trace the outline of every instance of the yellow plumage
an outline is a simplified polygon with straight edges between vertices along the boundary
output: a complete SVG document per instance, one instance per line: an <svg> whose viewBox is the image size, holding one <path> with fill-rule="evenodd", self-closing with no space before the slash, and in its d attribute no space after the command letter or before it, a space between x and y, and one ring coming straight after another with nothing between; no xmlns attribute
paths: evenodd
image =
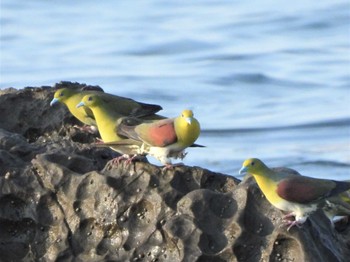
<svg viewBox="0 0 350 262"><path fill-rule="evenodd" d="M108 143L109 146L114 146L138 144L143 144L139 151L144 154L148 154L152 156L168 167L171 166L171 162L170 158L183 158L185 155L184 151L187 147L192 146L200 134L200 125L197 119L195 119L191 110L184 110L181 115L176 118L171 118L149 121L145 120L125 119L119 125L117 131L119 135L127 137L129 139L123 141Z"/></svg>
<svg viewBox="0 0 350 262"><path fill-rule="evenodd" d="M99 132L104 143L108 143L112 142L116 143L126 139L117 134L118 126L123 119L129 115L136 115L141 117L139 118L150 119L164 118L154 113L160 110L161 106L140 103L133 100L114 96L112 97L100 94L85 95L80 102L75 106L80 107L84 106L88 108L93 112ZM142 143L124 144L122 145L108 145L114 150L122 154L137 154Z"/></svg>
<svg viewBox="0 0 350 262"><path fill-rule="evenodd" d="M86 107L82 107L78 108L76 106L82 99L85 95L91 94L98 93L98 91L82 91L73 89L65 88L61 88L63 89L59 89L55 92L54 97L50 104L51 106L56 103L59 102L65 104L72 115L83 123L87 125L91 125L96 126L96 124L93 113L90 109Z"/></svg>
<svg viewBox="0 0 350 262"><path fill-rule="evenodd" d="M325 208L331 199L337 197L350 188L350 183L348 182L313 178L300 175L297 171L286 168L269 168L260 160L255 158L244 160L240 173L249 173L254 177L259 187L270 203L279 209L290 212L285 218L292 216L296 217L294 221L287 221L288 229L295 225L299 225L305 222L309 214L320 208Z"/></svg>

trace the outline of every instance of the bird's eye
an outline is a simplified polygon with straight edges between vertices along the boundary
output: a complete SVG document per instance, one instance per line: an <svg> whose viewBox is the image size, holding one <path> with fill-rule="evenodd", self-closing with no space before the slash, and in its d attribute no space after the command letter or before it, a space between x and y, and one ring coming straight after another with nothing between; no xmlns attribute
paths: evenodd
<svg viewBox="0 0 350 262"><path fill-rule="evenodd" d="M253 167L255 163L253 162L251 162L251 164Z"/></svg>
<svg viewBox="0 0 350 262"><path fill-rule="evenodd" d="M65 95L64 94L62 91L59 96L61 97Z"/></svg>
<svg viewBox="0 0 350 262"><path fill-rule="evenodd" d="M94 99L90 96L88 99L88 101L92 101Z"/></svg>

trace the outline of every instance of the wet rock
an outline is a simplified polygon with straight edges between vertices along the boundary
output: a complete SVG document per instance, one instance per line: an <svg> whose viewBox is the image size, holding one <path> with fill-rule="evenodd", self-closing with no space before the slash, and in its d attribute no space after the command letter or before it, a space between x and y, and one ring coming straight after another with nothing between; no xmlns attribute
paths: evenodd
<svg viewBox="0 0 350 262"><path fill-rule="evenodd" d="M300 228L292 228L288 233L281 223L282 213L268 203L252 178L242 182L230 176L216 173L199 167L180 166L166 171L145 161L113 165L110 161L115 154L108 149L96 148L92 144L95 139L94 135L82 133L72 125L79 124L61 104L52 108L48 105L56 88L29 88L22 90L0 90L0 204L0 247L1 261L290 261L347 261L350 254L350 224L343 225L341 229L333 228L322 213L316 213ZM73 88L90 87L76 83L63 82L56 86Z"/></svg>

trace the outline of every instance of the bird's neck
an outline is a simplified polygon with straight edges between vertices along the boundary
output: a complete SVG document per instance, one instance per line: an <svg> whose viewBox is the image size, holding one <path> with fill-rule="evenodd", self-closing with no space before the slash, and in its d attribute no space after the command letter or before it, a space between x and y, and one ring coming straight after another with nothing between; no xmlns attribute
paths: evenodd
<svg viewBox="0 0 350 262"><path fill-rule="evenodd" d="M78 96L73 96L66 97L62 102L66 105L74 116L78 116L82 114L83 110L82 108L78 108L76 107L79 102L81 102L81 98Z"/></svg>
<svg viewBox="0 0 350 262"><path fill-rule="evenodd" d="M271 189L271 187L274 183L275 182L271 179L264 176L258 175L253 175L258 185L264 193L270 191Z"/></svg>
<svg viewBox="0 0 350 262"><path fill-rule="evenodd" d="M181 119L176 118L174 122L175 131L179 142L185 146L186 147L191 145L195 142L198 137L200 133L200 127L199 123L196 119L192 119L192 123L188 124L186 120L179 118Z"/></svg>
<svg viewBox="0 0 350 262"><path fill-rule="evenodd" d="M72 107L76 108L77 104L81 102L82 97L81 95L77 95L76 93L68 95L67 95L62 102L66 104L67 106L68 104L72 105Z"/></svg>
<svg viewBox="0 0 350 262"><path fill-rule="evenodd" d="M114 142L119 141L122 139L117 135L116 131L116 127L117 121L120 116L115 115L110 113L113 112L101 106L96 106L91 108L93 112L99 132L103 141L106 142Z"/></svg>
<svg viewBox="0 0 350 262"><path fill-rule="evenodd" d="M259 187L265 196L269 201L271 204L275 205L282 200L278 195L276 192L277 186L276 180L274 178L274 174L273 174L269 172L267 176L266 173L253 174L254 177Z"/></svg>

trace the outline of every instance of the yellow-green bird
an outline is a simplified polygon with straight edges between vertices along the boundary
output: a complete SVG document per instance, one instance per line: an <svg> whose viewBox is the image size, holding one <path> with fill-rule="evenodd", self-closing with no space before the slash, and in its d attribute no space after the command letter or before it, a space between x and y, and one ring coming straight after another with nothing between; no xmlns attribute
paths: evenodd
<svg viewBox="0 0 350 262"><path fill-rule="evenodd" d="M128 116L145 119L160 119L165 117L154 114L163 108L159 106L150 104L140 103L130 99L111 99L111 97L104 94L88 94L82 98L82 99L76 106L77 108L86 107L90 109L93 113L99 132L104 143L117 142L127 138L117 134L117 128L122 119ZM142 143L137 142L129 145L107 145L116 151L122 154L133 155L138 153Z"/></svg>
<svg viewBox="0 0 350 262"><path fill-rule="evenodd" d="M91 110L87 107L83 107L77 108L76 106L82 99L86 94L103 93L101 90L97 91L91 90L82 90L66 88L61 88L54 93L54 97L50 103L50 107L59 102L65 104L72 115L80 121L86 125L92 126L96 126L96 122L93 114Z"/></svg>
<svg viewBox="0 0 350 262"><path fill-rule="evenodd" d="M97 126L96 120L92 110L87 106L82 105L82 106L77 107L77 104L79 104L85 96L89 95L93 96L97 95L102 102L108 108L109 114L114 114L120 116L132 116L141 117L154 114L162 109L162 107L158 105L149 104L138 102L129 98L113 95L107 93L101 92L101 90L96 91L95 89L91 90L82 90L63 88L56 91L53 99L50 104L51 106L58 102L60 102L66 105L73 116L74 116L83 123L90 126Z"/></svg>
<svg viewBox="0 0 350 262"><path fill-rule="evenodd" d="M179 158L183 159L185 156L184 150L188 147L193 146L199 146L194 143L200 135L200 124L193 114L192 110L185 109L177 118L171 118L150 122L142 122L130 124L130 123L125 124L126 121L122 122L118 127L117 131L119 135L125 136L132 140L142 142L144 152L154 157L167 167L171 167L171 158Z"/></svg>
<svg viewBox="0 0 350 262"><path fill-rule="evenodd" d="M330 198L336 196L345 191L350 189L350 183L348 182L313 178L300 175L297 172L294 174L290 172L283 172L283 169L272 169L267 166L260 160L256 158L252 158L244 161L241 170L238 172L241 174L250 173L255 179L259 187L269 202L274 206L281 210L289 212L284 218L295 216L295 221L287 221L288 229L295 225L299 226L305 222L310 214L318 209L323 207Z"/></svg>

